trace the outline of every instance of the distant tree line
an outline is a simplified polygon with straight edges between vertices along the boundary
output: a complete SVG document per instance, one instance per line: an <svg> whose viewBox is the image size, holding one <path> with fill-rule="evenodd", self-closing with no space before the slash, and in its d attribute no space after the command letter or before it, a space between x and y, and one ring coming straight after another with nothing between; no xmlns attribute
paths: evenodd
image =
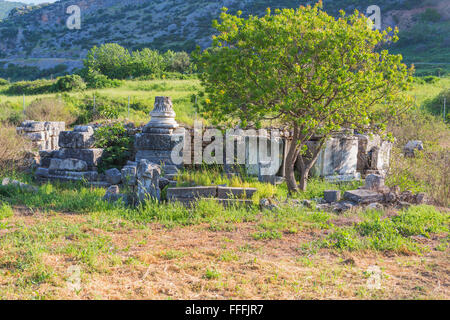
<svg viewBox="0 0 450 320"><path fill-rule="evenodd" d="M80 74L87 80L93 74L100 74L112 79L125 79L145 77L156 78L162 77L164 73L168 73L191 74L194 70L189 54L185 52L174 52L170 50L162 54L158 51L147 48L140 50L130 51L116 43L108 43L99 47L95 46L88 52L86 59L84 59L84 67Z"/></svg>

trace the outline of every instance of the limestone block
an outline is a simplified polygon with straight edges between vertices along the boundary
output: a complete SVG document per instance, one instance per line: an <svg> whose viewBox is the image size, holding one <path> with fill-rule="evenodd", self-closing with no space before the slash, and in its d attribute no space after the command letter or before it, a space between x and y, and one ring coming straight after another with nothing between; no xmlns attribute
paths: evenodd
<svg viewBox="0 0 450 320"><path fill-rule="evenodd" d="M339 190L325 190L324 193L324 199L327 203L331 203L340 201L341 194Z"/></svg>
<svg viewBox="0 0 450 320"><path fill-rule="evenodd" d="M137 197L140 202L145 200L152 199L158 201L160 200L159 177L160 179L161 169L159 165L152 163L144 159L139 162L137 169L137 186L138 188L137 193Z"/></svg>
<svg viewBox="0 0 450 320"><path fill-rule="evenodd" d="M251 199L258 189L254 188L250 188L230 187L226 187L218 186L217 189L217 197L223 199L232 199L237 198L242 199L244 198Z"/></svg>
<svg viewBox="0 0 450 320"><path fill-rule="evenodd" d="M105 171L106 181L111 184L114 185L115 185L119 184L122 180L122 175L120 171L116 168L113 168Z"/></svg>
<svg viewBox="0 0 450 320"><path fill-rule="evenodd" d="M141 133L136 135L135 140L135 145L136 149L141 150L160 150L169 151L173 150L175 146L184 141L184 134L159 134Z"/></svg>
<svg viewBox="0 0 450 320"><path fill-rule="evenodd" d="M86 162L82 160L70 158L66 159L62 159L54 158L52 159L51 159L49 168L50 172L59 171L57 170L64 171L74 171L79 172L86 171L88 170L88 166Z"/></svg>
<svg viewBox="0 0 450 320"><path fill-rule="evenodd" d="M64 148L68 148L87 149L91 148L94 144L94 137L93 132L89 132L67 131L62 131L59 135L59 147Z"/></svg>
<svg viewBox="0 0 450 320"><path fill-rule="evenodd" d="M90 168L97 166L99 161L103 154L103 149L79 149L67 148L63 148L57 151L56 157L60 159L66 159L70 158L77 159L85 161Z"/></svg>
<svg viewBox="0 0 450 320"><path fill-rule="evenodd" d="M374 174L370 174L366 176L365 181L365 189L377 191L381 190L385 185L384 183L385 181L383 176Z"/></svg>
<svg viewBox="0 0 450 320"><path fill-rule="evenodd" d="M376 202L380 202L383 201L384 197L382 193L377 193L379 192L363 189L357 189L359 190L354 190L348 191L344 193L344 199L352 201L361 204Z"/></svg>
<svg viewBox="0 0 450 320"><path fill-rule="evenodd" d="M181 187L171 188L167 189L167 198L170 200L181 198L197 199L198 198L213 198L217 197L217 186L201 186L197 187Z"/></svg>
<svg viewBox="0 0 450 320"><path fill-rule="evenodd" d="M22 122L21 126L20 124L21 129L25 132L36 132L45 131L45 124L44 122L40 122L29 120Z"/></svg>

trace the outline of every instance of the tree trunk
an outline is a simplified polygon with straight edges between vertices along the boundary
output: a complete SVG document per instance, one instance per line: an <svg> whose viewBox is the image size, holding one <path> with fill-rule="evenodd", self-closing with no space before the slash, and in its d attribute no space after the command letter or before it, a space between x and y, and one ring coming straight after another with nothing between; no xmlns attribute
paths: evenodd
<svg viewBox="0 0 450 320"><path fill-rule="evenodd" d="M300 164L301 169L300 176L300 182L299 187L302 192L306 191L307 187L307 181L311 168L313 167L317 160L319 154L323 146L326 139L324 138L322 139L321 139L317 146L315 150L310 150L311 154L311 159L308 160L310 161L305 160L304 156L301 154L298 155L298 159Z"/></svg>
<svg viewBox="0 0 450 320"><path fill-rule="evenodd" d="M287 186L290 194L291 193L298 192L298 188L297 183L295 178L294 167L294 162L291 163L287 162L286 166L286 178ZM286 160L287 161L287 157Z"/></svg>
<svg viewBox="0 0 450 320"><path fill-rule="evenodd" d="M299 187L302 192L306 191L307 187L307 181L309 173L309 169L303 169L300 175L300 182Z"/></svg>
<svg viewBox="0 0 450 320"><path fill-rule="evenodd" d="M289 193L298 193L298 188L297 183L295 177L294 168L298 153L298 148L297 144L298 136L298 127L294 122L294 131L293 138L289 147L288 153L285 160L286 162L286 180Z"/></svg>

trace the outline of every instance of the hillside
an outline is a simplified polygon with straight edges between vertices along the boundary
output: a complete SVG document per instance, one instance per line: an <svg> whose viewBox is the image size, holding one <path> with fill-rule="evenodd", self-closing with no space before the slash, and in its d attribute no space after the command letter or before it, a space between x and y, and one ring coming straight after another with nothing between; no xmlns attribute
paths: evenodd
<svg viewBox="0 0 450 320"><path fill-rule="evenodd" d="M211 20L217 18L221 8L225 5L232 13L242 9L244 15L253 14L262 14L267 7L275 8L296 7L300 4L312 3L316 1L296 0L219 0L62 0L55 3L12 10L8 18L0 23L0 58L13 63L19 59L44 58L74 59L80 61L92 46L114 41L130 49L149 47L164 51L169 49L191 51L198 45L206 48L209 44L212 33ZM401 41L391 49L403 53L407 63L417 63L418 69L448 69L450 37L450 4L444 0L423 1L419 0L381 0L376 3L381 7L383 27L392 26L399 26L401 33ZM324 0L324 9L335 15L342 9L349 13L355 9L365 12L372 1L338 0ZM82 25L80 30L68 30L65 25L67 17L66 8L74 4L79 5L82 13Z"/></svg>
<svg viewBox="0 0 450 320"><path fill-rule="evenodd" d="M18 2L12 2L1 0L0 1L0 20L4 19L9 15L10 11L14 8L20 7L25 5L24 3Z"/></svg>

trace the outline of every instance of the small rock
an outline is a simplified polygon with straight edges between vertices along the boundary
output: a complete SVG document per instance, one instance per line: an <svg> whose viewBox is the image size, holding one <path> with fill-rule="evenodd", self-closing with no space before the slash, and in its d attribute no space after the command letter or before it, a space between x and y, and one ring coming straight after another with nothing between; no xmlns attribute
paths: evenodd
<svg viewBox="0 0 450 320"><path fill-rule="evenodd" d="M420 151L424 150L423 143L422 141L418 140L411 140L404 146L403 150L406 157L413 157L415 156L415 152L416 150Z"/></svg>
<svg viewBox="0 0 450 320"><path fill-rule="evenodd" d="M367 205L366 209L375 210L382 210L383 208L383 206L379 203L369 203L371 204Z"/></svg>
<svg viewBox="0 0 450 320"><path fill-rule="evenodd" d="M399 199L402 201L411 203L414 202L415 198L412 192L408 190L406 190L399 195Z"/></svg>
<svg viewBox="0 0 450 320"><path fill-rule="evenodd" d="M111 184L114 185L115 185L119 184L122 180L122 175L120 171L116 168L113 168L106 171L105 170L106 181Z"/></svg>
<svg viewBox="0 0 450 320"><path fill-rule="evenodd" d="M2 181L2 186L13 186L17 187L21 190L25 192L38 192L39 190L38 188L21 182L16 180L13 180L9 178L4 178Z"/></svg>
<svg viewBox="0 0 450 320"><path fill-rule="evenodd" d="M116 185L111 185L107 190L104 197L103 198L104 201L113 202L115 202L124 197L124 195L120 194L120 190L118 186Z"/></svg>
<svg viewBox="0 0 450 320"><path fill-rule="evenodd" d="M391 193L392 192L396 195L400 194L400 187L397 185L396 185L390 188Z"/></svg>
<svg viewBox="0 0 450 320"><path fill-rule="evenodd" d="M313 201L309 200L306 199L302 201L302 204L306 207L312 209L313 205L312 207L312 202Z"/></svg>
<svg viewBox="0 0 450 320"><path fill-rule="evenodd" d="M428 203L428 201L427 194L422 192L420 193L418 193L415 198L416 201L414 201L418 204L424 204Z"/></svg>
<svg viewBox="0 0 450 320"><path fill-rule="evenodd" d="M393 192L389 192L385 194L384 195L384 201L387 203L394 203L397 199L397 195Z"/></svg>

